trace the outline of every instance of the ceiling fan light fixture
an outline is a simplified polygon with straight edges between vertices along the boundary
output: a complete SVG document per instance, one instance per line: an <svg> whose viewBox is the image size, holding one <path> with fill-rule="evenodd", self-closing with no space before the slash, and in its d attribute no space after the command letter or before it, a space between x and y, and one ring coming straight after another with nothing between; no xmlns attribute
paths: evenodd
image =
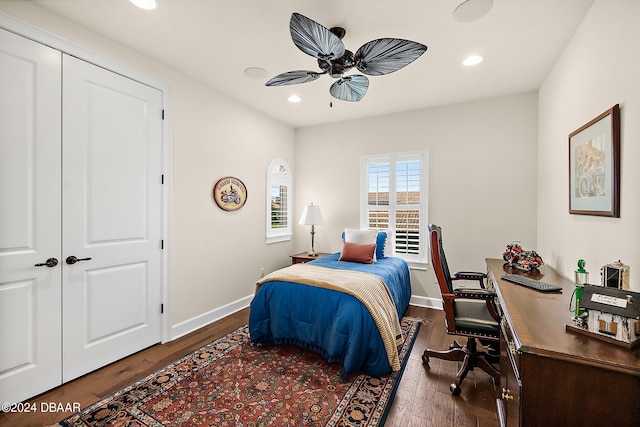
<svg viewBox="0 0 640 427"><path fill-rule="evenodd" d="M484 59L484 57L479 55L472 55L468 57L463 61L463 65L466 66L472 66L480 64Z"/></svg>
<svg viewBox="0 0 640 427"><path fill-rule="evenodd" d="M480 18L490 11L493 5L493 0L466 0L457 6L453 13L453 17L459 22L471 22Z"/></svg>
<svg viewBox="0 0 640 427"><path fill-rule="evenodd" d="M134 5L142 9L148 10L152 10L156 8L157 4L155 0L130 0Z"/></svg>

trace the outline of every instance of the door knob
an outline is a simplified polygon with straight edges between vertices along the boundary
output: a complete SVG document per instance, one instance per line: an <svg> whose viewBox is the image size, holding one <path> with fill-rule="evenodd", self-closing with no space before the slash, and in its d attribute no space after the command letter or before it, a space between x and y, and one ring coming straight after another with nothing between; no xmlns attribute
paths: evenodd
<svg viewBox="0 0 640 427"><path fill-rule="evenodd" d="M34 266L39 267L41 266L54 267L58 264L58 260L55 258L48 258L45 263L39 263L34 265Z"/></svg>
<svg viewBox="0 0 640 427"><path fill-rule="evenodd" d="M66 258L65 262L70 265L74 264L81 261L87 261L92 259L91 257L83 258L78 258L75 256L70 256Z"/></svg>

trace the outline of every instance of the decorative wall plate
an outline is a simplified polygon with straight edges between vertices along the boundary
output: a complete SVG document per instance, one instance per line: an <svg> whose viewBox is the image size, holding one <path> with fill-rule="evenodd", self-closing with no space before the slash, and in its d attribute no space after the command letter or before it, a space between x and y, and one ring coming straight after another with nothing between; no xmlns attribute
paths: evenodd
<svg viewBox="0 0 640 427"><path fill-rule="evenodd" d="M222 209L228 211L234 211L243 207L247 198L247 190L242 181L234 177L227 176L218 180L214 186L213 193L213 197L217 205Z"/></svg>

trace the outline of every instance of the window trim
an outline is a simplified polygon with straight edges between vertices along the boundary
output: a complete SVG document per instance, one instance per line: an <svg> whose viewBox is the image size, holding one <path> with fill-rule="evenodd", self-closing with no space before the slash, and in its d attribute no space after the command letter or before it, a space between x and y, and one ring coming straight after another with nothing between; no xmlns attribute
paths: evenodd
<svg viewBox="0 0 640 427"><path fill-rule="evenodd" d="M265 217L266 243L268 244L286 241L291 241L293 234L292 210L293 202L292 179L291 169L285 160L281 158L275 158L268 165L266 177L266 212ZM287 187L287 209L286 214L287 222L287 226L283 228L273 229L271 226L271 186L277 184ZM283 168L285 173L278 172Z"/></svg>
<svg viewBox="0 0 640 427"><path fill-rule="evenodd" d="M421 161L421 176L420 183L421 201L419 207L420 212L419 245L419 255L415 257L395 253L395 232L391 229L392 225L390 220L389 229L385 230L388 234L386 251L406 260L411 269L426 269L428 262L428 235L427 231L428 217L428 186L429 164L429 150L417 150L412 151L395 152L366 155L361 156L360 203L360 229L369 229L368 206L368 194L369 190L368 173L368 164L378 162L385 161L392 165L390 176L390 188L393 188L394 196L389 195L389 212L395 214L396 204L395 192L397 189L396 185L395 162L407 160L418 157Z"/></svg>

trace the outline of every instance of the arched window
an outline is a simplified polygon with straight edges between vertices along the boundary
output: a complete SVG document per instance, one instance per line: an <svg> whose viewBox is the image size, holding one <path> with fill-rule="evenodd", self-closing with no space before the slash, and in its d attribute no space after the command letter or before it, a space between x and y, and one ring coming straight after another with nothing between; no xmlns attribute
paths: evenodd
<svg viewBox="0 0 640 427"><path fill-rule="evenodd" d="M267 170L266 231L266 243L273 243L282 241L291 240L292 234L292 206L291 171L288 165L283 159L278 158L271 161Z"/></svg>

